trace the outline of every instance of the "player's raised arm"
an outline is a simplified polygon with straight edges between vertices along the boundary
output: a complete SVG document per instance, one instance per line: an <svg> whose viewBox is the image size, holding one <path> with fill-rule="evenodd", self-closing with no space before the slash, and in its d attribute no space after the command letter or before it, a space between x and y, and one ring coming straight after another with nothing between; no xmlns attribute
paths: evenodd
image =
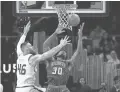
<svg viewBox="0 0 120 92"><path fill-rule="evenodd" d="M43 52L45 52L51 49L53 47L50 47L52 42L53 42L54 39L57 39L57 35L62 33L66 31L63 30L63 27L58 27L54 33L49 37L48 38L43 44Z"/></svg>
<svg viewBox="0 0 120 92"><path fill-rule="evenodd" d="M31 25L30 20L24 28L24 31L22 36L21 36L19 41L17 45L17 56L19 56L23 53L21 49L21 44L24 43L26 38L27 34L29 31Z"/></svg>
<svg viewBox="0 0 120 92"><path fill-rule="evenodd" d="M30 64L34 65L38 62L45 60L52 57L58 52L63 48L61 47L63 47L68 44L69 44L70 40L67 40L70 38L67 36L66 35L64 39L61 39L60 44L46 52L40 55L41 54L36 55L32 57L31 56L30 63Z"/></svg>
<svg viewBox="0 0 120 92"><path fill-rule="evenodd" d="M80 24L80 29L78 31L78 39L79 37L78 42L77 49L73 55L70 60L67 61L69 62L74 62L76 57L78 56L76 55L79 55L81 49L82 51L82 33L84 25L84 24L83 22L81 26Z"/></svg>

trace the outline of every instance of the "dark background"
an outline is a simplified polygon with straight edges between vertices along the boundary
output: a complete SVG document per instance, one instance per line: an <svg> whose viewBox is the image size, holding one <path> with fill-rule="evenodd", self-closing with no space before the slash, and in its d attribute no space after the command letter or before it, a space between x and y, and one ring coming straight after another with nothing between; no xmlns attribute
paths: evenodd
<svg viewBox="0 0 120 92"><path fill-rule="evenodd" d="M1 13L2 23L1 38L2 36L1 44L2 44L1 48L2 52L1 50L2 56L1 54L2 60L1 59L2 63L7 64L11 63L12 64L16 62L16 56L15 49L16 47L15 42L16 44L18 37L19 39L19 34L17 32L13 31L13 25L15 21L18 18L15 16L13 16L12 5L13 2L11 1L2 1L1 4ZM120 10L119 12L120 6L120 2L118 1L114 1L116 2L109 2L109 16L107 17L81 17L81 21L84 21L85 23L84 35L89 35L92 30L97 24L102 26L110 35L115 35L117 36L117 40L120 41ZM4 87L4 92L8 92L9 89L9 92L13 92L13 86L14 84L15 86L14 80L15 82L15 74L11 73L7 74L2 73L2 83ZM47 21L39 25L39 26L36 30L33 28L31 33L28 35L32 35L32 32L35 31L40 31L42 27L46 32L47 31L48 32L49 30L49 35L53 33L55 28L57 27L57 19L53 18L54 19L49 19L49 21ZM34 17L30 19L36 20L39 18L34 18ZM77 34L76 33L74 30L73 35ZM10 36L8 38L4 37L6 36ZM44 80L40 78L40 81ZM39 70L42 70L44 68L43 66L43 68ZM8 40L6 43L6 39ZM43 28L47 28L48 29L45 29ZM14 36L16 37L13 37ZM13 85L12 84L13 82Z"/></svg>

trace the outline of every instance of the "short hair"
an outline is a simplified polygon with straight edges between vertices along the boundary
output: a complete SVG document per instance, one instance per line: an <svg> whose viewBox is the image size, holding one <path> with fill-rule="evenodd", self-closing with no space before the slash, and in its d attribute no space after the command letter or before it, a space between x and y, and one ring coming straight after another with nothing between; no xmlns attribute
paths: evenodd
<svg viewBox="0 0 120 92"><path fill-rule="evenodd" d="M114 80L114 81L116 84L119 80L120 82L120 76L115 76L113 80Z"/></svg>
<svg viewBox="0 0 120 92"><path fill-rule="evenodd" d="M29 42L27 41L21 44L21 50L23 51L25 47Z"/></svg>
<svg viewBox="0 0 120 92"><path fill-rule="evenodd" d="M62 57L63 59L67 59L67 52L63 50L59 51L56 55L56 57ZM60 52L61 52L61 53L60 54Z"/></svg>

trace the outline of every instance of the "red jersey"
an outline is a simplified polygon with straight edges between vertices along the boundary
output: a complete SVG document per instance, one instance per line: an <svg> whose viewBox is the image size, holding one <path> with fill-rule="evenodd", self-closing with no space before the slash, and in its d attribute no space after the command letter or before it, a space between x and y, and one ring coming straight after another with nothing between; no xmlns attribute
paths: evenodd
<svg viewBox="0 0 120 92"><path fill-rule="evenodd" d="M62 85L66 85L67 81L69 77L69 73L68 64L67 62L55 61L53 62L51 62L48 67L47 70L48 84L49 84L57 86Z"/></svg>

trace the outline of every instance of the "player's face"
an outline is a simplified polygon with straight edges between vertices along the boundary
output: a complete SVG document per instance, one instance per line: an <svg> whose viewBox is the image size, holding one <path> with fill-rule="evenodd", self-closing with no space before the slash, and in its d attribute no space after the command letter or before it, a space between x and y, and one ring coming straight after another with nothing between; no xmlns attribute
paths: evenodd
<svg viewBox="0 0 120 92"><path fill-rule="evenodd" d="M36 53L33 47L30 43L27 43L26 47L28 52L28 53L33 54L35 54Z"/></svg>
<svg viewBox="0 0 120 92"><path fill-rule="evenodd" d="M66 56L66 52L65 51L61 51L56 55L57 57L58 58L62 60L65 60Z"/></svg>

